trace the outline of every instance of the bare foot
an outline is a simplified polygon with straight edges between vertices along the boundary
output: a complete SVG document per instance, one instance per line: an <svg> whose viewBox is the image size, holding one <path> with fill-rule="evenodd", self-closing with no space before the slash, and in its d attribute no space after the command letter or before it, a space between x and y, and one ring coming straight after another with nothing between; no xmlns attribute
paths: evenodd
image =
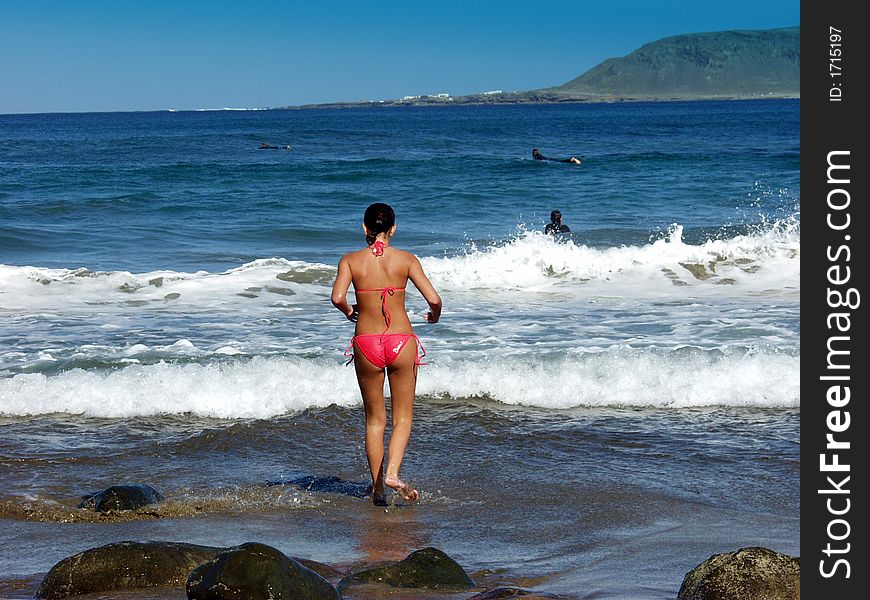
<svg viewBox="0 0 870 600"><path fill-rule="evenodd" d="M369 485L366 489L365 496L371 496L373 504L376 506L387 506L387 503L383 488L383 486L379 486L379 490L375 490L375 486Z"/></svg>
<svg viewBox="0 0 870 600"><path fill-rule="evenodd" d="M411 501L415 501L419 499L419 492L415 489L404 482L396 476L387 474L384 478L384 484L397 492L404 500Z"/></svg>

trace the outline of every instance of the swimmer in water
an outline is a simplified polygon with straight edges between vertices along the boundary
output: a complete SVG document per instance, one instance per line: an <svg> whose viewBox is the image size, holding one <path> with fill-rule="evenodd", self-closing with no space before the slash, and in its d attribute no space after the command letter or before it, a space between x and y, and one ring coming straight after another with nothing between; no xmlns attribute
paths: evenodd
<svg viewBox="0 0 870 600"><path fill-rule="evenodd" d="M537 148L532 149L532 157L536 160L550 161L555 162L570 163L579 165L582 164L582 159L579 159L573 156L569 158L563 159L559 159L547 157L543 156Z"/></svg>

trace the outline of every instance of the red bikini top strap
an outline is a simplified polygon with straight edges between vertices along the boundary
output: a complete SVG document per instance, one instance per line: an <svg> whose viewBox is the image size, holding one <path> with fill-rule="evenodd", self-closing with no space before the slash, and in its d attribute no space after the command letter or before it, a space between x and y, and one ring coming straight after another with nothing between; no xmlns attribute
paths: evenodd
<svg viewBox="0 0 870 600"><path fill-rule="evenodd" d="M387 309L386 302L387 295L393 296L396 291L405 291L404 287L399 288L395 287L383 287L385 288L363 289L355 289L355 292L380 292L382 301L382 314L384 315L386 326L384 332L388 331L392 320L390 311Z"/></svg>

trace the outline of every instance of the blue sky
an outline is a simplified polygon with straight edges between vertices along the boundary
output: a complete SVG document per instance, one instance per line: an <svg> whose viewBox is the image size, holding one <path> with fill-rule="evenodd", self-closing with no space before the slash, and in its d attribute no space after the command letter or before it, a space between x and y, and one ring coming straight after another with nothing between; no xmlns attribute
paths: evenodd
<svg viewBox="0 0 870 600"><path fill-rule="evenodd" d="M323 102L397 98L402 96L445 92L455 95L494 90L524 90L563 84L607 58L624 55L646 43L674 34L732 29L760 29L799 25L799 0L709 2L608 0L603 2L509 0L347 1L238 0L234 1L94 1L4 0L0 5L0 113L61 112L281 106Z"/></svg>

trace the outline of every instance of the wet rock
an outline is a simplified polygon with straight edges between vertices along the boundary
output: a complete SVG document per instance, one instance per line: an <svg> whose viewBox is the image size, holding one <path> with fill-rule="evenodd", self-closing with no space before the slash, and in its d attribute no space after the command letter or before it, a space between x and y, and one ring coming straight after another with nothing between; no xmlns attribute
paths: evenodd
<svg viewBox="0 0 870 600"><path fill-rule="evenodd" d="M98 512L104 512L112 510L134 510L142 506L155 503L164 499L163 495L151 486L144 484L133 484L129 485L120 485L112 486L102 491L84 497L78 508L85 508L94 510Z"/></svg>
<svg viewBox="0 0 870 600"><path fill-rule="evenodd" d="M336 581L341 578L344 574L331 566L316 561L295 556L289 556L289 558L301 564L327 580L332 580Z"/></svg>
<svg viewBox="0 0 870 600"><path fill-rule="evenodd" d="M466 600L500 600L504 598L514 598L521 597L525 600L559 599L562 596L516 587L507 586L490 589L470 597Z"/></svg>
<svg viewBox="0 0 870 600"><path fill-rule="evenodd" d="M339 592L354 585L371 584L380 584L402 588L434 589L441 590L461 590L474 587L474 583L462 567L442 551L435 548L426 548L414 552L401 561L382 567L365 570L346 577L340 581L338 586Z"/></svg>
<svg viewBox="0 0 870 600"><path fill-rule="evenodd" d="M220 548L173 542L135 542L127 541L90 549L64 559L52 567L43 579L37 591L36 597L42 599L54 599L105 591L156 587L183 587L192 569L209 560L224 549Z"/></svg>
<svg viewBox="0 0 870 600"><path fill-rule="evenodd" d="M800 600L800 566L799 559L760 547L750 547L733 552L714 555L696 567L685 576L676 600Z"/></svg>
<svg viewBox="0 0 870 600"><path fill-rule="evenodd" d="M315 493L331 493L348 495L352 497L363 498L368 496L368 485L365 483L345 480L335 476L326 476L308 475L288 480L268 481L265 486L290 485L296 486L303 490Z"/></svg>
<svg viewBox="0 0 870 600"><path fill-rule="evenodd" d="M340 598L334 587L320 575L272 547L259 543L251 542L227 549L192 571L187 580L187 597L191 600L226 600L243 598L247 600L287 599L302 600L336 600Z"/></svg>
<svg viewBox="0 0 870 600"><path fill-rule="evenodd" d="M681 266L690 272L696 279L701 280L706 280L714 276L713 274L708 272L704 265L700 264L686 263L677 263Z"/></svg>
<svg viewBox="0 0 870 600"><path fill-rule="evenodd" d="M295 291L289 288L274 286L270 286L266 285L264 289L268 292L280 295L289 296L297 295Z"/></svg>

